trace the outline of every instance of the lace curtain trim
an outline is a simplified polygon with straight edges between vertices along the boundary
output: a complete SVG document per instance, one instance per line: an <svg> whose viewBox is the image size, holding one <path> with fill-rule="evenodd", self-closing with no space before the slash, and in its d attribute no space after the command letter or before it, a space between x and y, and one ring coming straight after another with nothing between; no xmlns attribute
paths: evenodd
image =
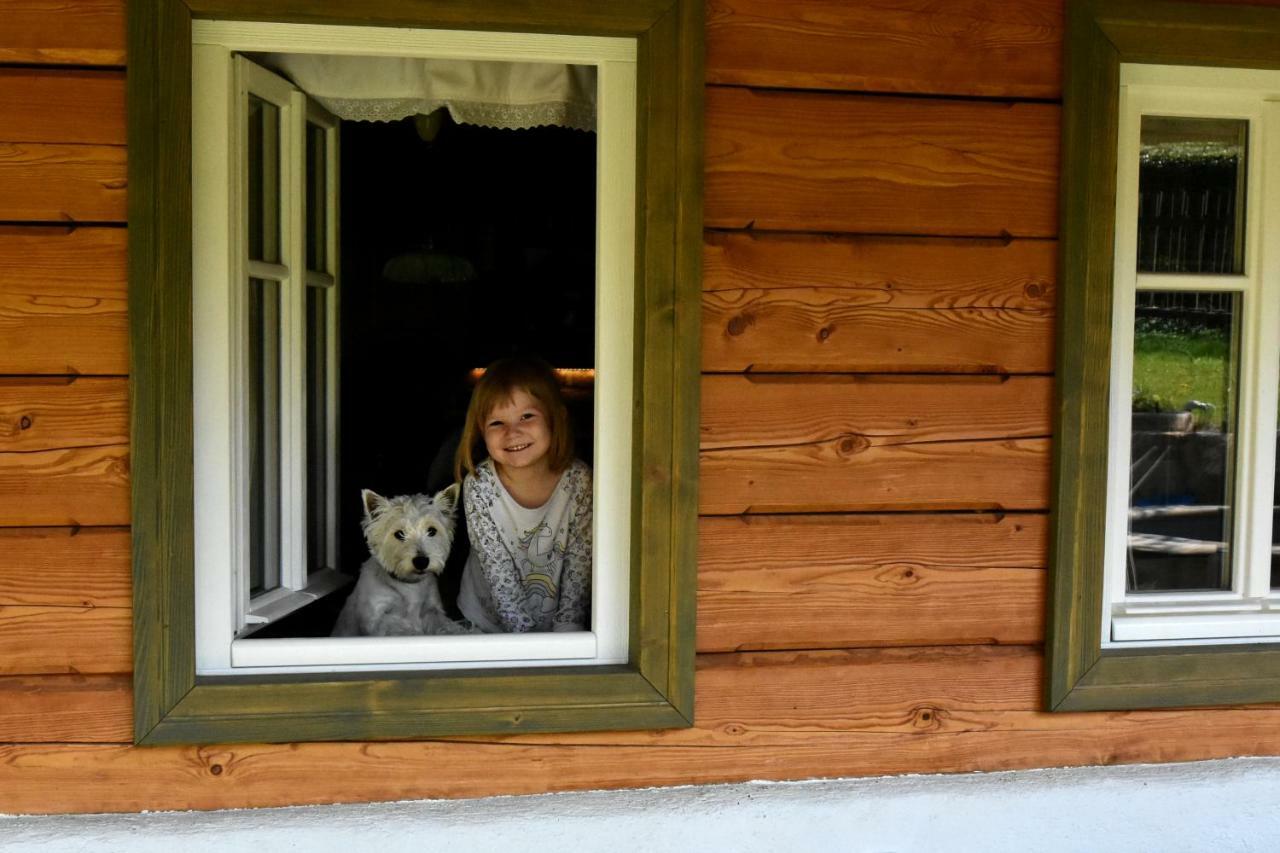
<svg viewBox="0 0 1280 853"><path fill-rule="evenodd" d="M587 131L595 131L595 111L593 103L551 102L523 104L511 104L453 99L405 98L339 98L315 97L325 108L341 119L378 122L395 121L415 115L427 115L442 107L447 108L454 122L504 129L523 129L552 125Z"/></svg>

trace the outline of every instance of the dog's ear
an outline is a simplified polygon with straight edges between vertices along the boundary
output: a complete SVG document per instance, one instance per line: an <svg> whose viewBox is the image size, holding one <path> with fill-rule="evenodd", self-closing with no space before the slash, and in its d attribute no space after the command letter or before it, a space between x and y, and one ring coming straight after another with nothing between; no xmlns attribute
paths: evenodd
<svg viewBox="0 0 1280 853"><path fill-rule="evenodd" d="M433 503L437 508L446 513L453 513L456 507L458 500L460 488L460 484L456 482L436 494L433 499Z"/></svg>
<svg viewBox="0 0 1280 853"><path fill-rule="evenodd" d="M377 511L385 508L388 502L387 499L369 489L363 489L361 493L362 497L362 501L366 517L370 517Z"/></svg>

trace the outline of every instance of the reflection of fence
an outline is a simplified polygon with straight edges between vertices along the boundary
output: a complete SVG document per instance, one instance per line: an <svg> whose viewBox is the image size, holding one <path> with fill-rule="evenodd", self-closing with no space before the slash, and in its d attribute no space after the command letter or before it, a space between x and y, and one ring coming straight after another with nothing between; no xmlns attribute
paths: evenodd
<svg viewBox="0 0 1280 853"><path fill-rule="evenodd" d="M1182 273L1237 273L1240 257L1237 184L1241 174L1239 149L1217 156L1203 152L1198 156L1170 156L1188 153L1154 147L1143 152L1139 198L1138 271Z"/></svg>
<svg viewBox="0 0 1280 853"><path fill-rule="evenodd" d="M1162 312L1218 314L1231 314L1234 309L1235 294L1227 292L1185 291L1138 291L1136 305L1139 311Z"/></svg>
<svg viewBox="0 0 1280 853"><path fill-rule="evenodd" d="M1139 291L1136 295L1136 314L1139 320L1173 320L1181 327L1212 329L1222 332L1228 332L1235 314L1237 294L1226 292L1198 291Z"/></svg>

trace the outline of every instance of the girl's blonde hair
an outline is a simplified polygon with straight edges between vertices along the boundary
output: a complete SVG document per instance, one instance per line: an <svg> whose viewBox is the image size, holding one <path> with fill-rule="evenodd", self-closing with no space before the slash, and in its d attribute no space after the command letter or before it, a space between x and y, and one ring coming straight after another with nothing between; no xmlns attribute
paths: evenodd
<svg viewBox="0 0 1280 853"><path fill-rule="evenodd" d="M571 422L553 370L545 361L530 357L512 357L498 360L486 368L472 393L461 438L455 458L454 472L456 480L461 481L466 474L475 474L477 462L483 460L485 453L483 437L485 422L496 407L510 400L517 389L524 391L537 400L546 415L550 437L549 466L554 473L564 470L573 459L573 439Z"/></svg>

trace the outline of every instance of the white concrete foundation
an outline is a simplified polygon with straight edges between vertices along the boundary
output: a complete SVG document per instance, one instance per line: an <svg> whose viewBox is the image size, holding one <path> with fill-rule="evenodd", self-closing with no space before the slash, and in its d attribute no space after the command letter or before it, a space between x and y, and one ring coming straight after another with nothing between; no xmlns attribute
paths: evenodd
<svg viewBox="0 0 1280 853"><path fill-rule="evenodd" d="M699 851L1010 851L1271 851L1280 850L1280 757L1132 767L1062 769L982 774L746 784L366 805L202 812L42 817L0 817L0 850L160 853L211 851L306 851L310 853L422 853L426 851L538 851L544 853Z"/></svg>

